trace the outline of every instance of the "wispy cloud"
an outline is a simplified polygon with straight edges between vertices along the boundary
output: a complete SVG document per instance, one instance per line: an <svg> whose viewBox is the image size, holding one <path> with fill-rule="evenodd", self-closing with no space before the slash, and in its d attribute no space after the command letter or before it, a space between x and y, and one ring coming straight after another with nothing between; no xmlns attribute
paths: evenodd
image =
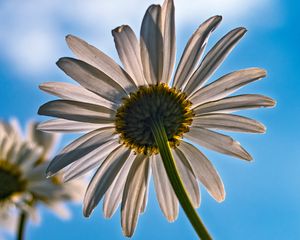
<svg viewBox="0 0 300 240"><path fill-rule="evenodd" d="M41 74L46 74L53 70L56 59L66 53L66 47L62 38L68 33L73 33L82 36L111 54L113 46L111 39L110 30L119 25L126 23L131 25L136 30L138 30L144 11L154 1L150 0L115 0L109 1L89 0L85 1L75 0L68 0L64 1L54 0L29 0L25 1L12 0L0 2L0 52L4 53L1 57L5 57L7 61L12 64L17 71L28 76L38 76ZM179 0L175 0L176 8L176 20L178 28L178 32L191 24L199 23L209 16L219 14L224 16L228 25L235 21L240 24L248 23L253 20L258 13L271 8L271 3L274 4L272 0L226 0L193 1Z"/></svg>

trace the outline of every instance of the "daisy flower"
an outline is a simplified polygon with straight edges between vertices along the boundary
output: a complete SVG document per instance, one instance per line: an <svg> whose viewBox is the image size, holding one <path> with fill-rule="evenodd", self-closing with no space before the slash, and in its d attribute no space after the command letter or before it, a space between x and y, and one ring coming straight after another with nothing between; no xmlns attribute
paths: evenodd
<svg viewBox="0 0 300 240"><path fill-rule="evenodd" d="M111 217L121 203L121 223L125 236L132 236L140 213L144 212L147 204L149 179L152 172L158 201L162 212L171 223L177 218L179 201L199 236L205 238L210 238L195 210L200 204L199 180L215 200L219 202L225 199L224 187L217 171L206 157L195 145L248 161L253 158L239 143L228 136L214 131L221 130L239 132L264 133L266 128L259 122L233 113L240 110L274 106L275 102L270 98L256 94L230 95L245 85L258 80L266 76L266 71L259 68L250 68L231 72L208 84L206 83L246 32L246 28L240 27L232 30L223 37L202 57L209 37L221 21L221 16L211 17L199 26L188 41L172 79L175 57L176 44L175 38L174 7L172 0L167 0L161 5L151 5L147 10L143 19L139 39L130 27L125 25L116 28L112 32L117 51L123 67L99 50L77 37L68 34L66 42L77 58L63 57L57 62L57 66L80 85L59 82L51 82L40 84L41 89L62 99L49 102L40 107L39 114L56 117L39 125L40 130L52 132L88 132L65 147L62 151L50 164L47 171L49 177L63 169L65 182L87 173L92 169L97 169L87 189L84 199L83 215L88 216L103 198L104 217Z"/></svg>
<svg viewBox="0 0 300 240"><path fill-rule="evenodd" d="M47 165L49 164L48 159L49 155L55 144L57 138L54 134L44 133L36 129L37 123L32 122L28 124L28 130L27 137L22 136L18 123L15 121L8 123L2 121L0 124L0 210L3 220L15 219L16 211L11 211L16 208L19 209L20 214L19 231L19 237L22 238L24 225L27 216L29 215L33 220L38 221L39 215L37 205L41 203L49 208L62 218L68 218L71 214L62 201L80 201L83 188L83 184L82 180L78 180L72 183L66 185L62 183L61 176L57 176L51 179L45 179L45 173ZM18 221L14 221L16 226ZM4 228L5 224L0 226Z"/></svg>

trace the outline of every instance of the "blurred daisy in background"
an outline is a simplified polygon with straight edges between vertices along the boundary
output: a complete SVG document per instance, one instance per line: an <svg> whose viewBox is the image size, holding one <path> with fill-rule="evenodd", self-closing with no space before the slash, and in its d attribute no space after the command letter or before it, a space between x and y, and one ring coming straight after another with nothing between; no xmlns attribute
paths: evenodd
<svg viewBox="0 0 300 240"><path fill-rule="evenodd" d="M246 32L245 28L240 27L232 30L222 38L202 57L209 37L223 19L219 16L212 17L199 26L187 43L172 80L176 51L174 13L173 0L166 0L163 5L151 5L144 16L139 41L130 26L122 25L112 31L117 51L124 68L99 50L77 37L69 35L66 39L70 48L79 59L63 57L56 63L64 72L81 85L74 85L67 83L52 82L41 84L40 89L63 99L49 102L40 107L39 114L58 118L40 124L39 129L51 132L88 132L67 146L50 164L47 171L49 177L64 169L64 180L68 181L80 176L97 167L97 169L86 191L84 202L84 215L88 217L103 197L103 209L105 217L111 217L121 203L121 223L125 236L132 236L140 213L144 212L147 203L150 173L152 172L158 200L163 213L170 222L177 218L179 201L199 236L202 234L196 228L201 224L194 209L200 206L200 193L197 179L202 183L211 195L219 202L225 199L224 186L215 168L195 144L211 150L249 161L253 158L239 143L228 136L213 130L221 130L239 132L264 133L266 127L254 120L231 113L240 110L274 106L275 102L270 98L257 94L230 95L245 85L266 77L266 71L259 68L252 68L235 71L223 76L209 84L205 84Z"/></svg>
<svg viewBox="0 0 300 240"><path fill-rule="evenodd" d="M22 136L18 121L14 120L9 123L5 122L0 122L0 205L1 221L10 224L1 224L2 231L15 229L18 229L20 237L22 238L26 219L29 215L35 222L39 222L40 216L38 206L40 203L49 208L56 214L64 219L69 218L71 214L69 210L65 205L66 201L79 202L83 192L84 183L81 179L68 184L62 184L60 175L50 179L45 179L45 173L50 154L54 148L57 142L57 135L42 132L36 129L37 122L29 122L26 136ZM18 224L16 215L20 215Z"/></svg>

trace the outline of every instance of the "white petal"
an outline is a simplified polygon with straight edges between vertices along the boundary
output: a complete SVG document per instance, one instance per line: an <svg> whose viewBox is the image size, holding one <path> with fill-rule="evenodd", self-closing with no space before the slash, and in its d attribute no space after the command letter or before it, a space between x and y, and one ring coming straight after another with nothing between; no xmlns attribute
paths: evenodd
<svg viewBox="0 0 300 240"><path fill-rule="evenodd" d="M9 123L7 122L1 121L0 124L1 134L3 134L5 136L11 136L13 138L20 138L22 135L21 126L20 128L19 123L17 119L13 118Z"/></svg>
<svg viewBox="0 0 300 240"><path fill-rule="evenodd" d="M0 210L0 224L1 228L0 233L0 239L3 239L1 238L2 236L3 230L8 233L12 234L16 231L17 227L17 223L18 221L17 217L18 217L16 213L14 208L12 209L8 208L4 209L4 208Z"/></svg>
<svg viewBox="0 0 300 240"><path fill-rule="evenodd" d="M257 133L264 133L266 129L265 126L260 123L259 122L252 119L236 115L229 114L215 113L216 114L211 114L199 115L201 116L193 118L192 126L197 126L199 127L212 129L223 130L238 132Z"/></svg>
<svg viewBox="0 0 300 240"><path fill-rule="evenodd" d="M105 54L98 49L90 45L84 41L77 37L70 35L69 34L66 38L67 43L70 48L77 57L82 60L97 68L108 76L115 81L119 83L122 87L130 92L136 89L134 82L130 77L115 61Z"/></svg>
<svg viewBox="0 0 300 240"><path fill-rule="evenodd" d="M103 123L92 123L80 122L63 119L53 119L46 121L39 124L38 127L39 130L49 132L86 132L105 127L114 127L114 123L106 123L106 121Z"/></svg>
<svg viewBox="0 0 300 240"><path fill-rule="evenodd" d="M36 182L43 181L44 181L46 176L46 170L49 163L50 162L45 162L43 163L38 165L30 169L30 171L29 171L24 174L25 175L24 177L29 180L27 181L33 182L38 181Z"/></svg>
<svg viewBox="0 0 300 240"><path fill-rule="evenodd" d="M142 64L141 60L140 47L139 43L132 29L127 25L123 25L111 31L113 35L116 47L119 57L123 64L125 69L135 82L137 86L142 86L147 84L144 76Z"/></svg>
<svg viewBox="0 0 300 240"><path fill-rule="evenodd" d="M115 111L112 110L99 105L68 100L55 100L47 103L41 106L38 111L38 114L43 115L61 118L74 121L94 123L102 123L106 121L106 123L113 123L115 115Z"/></svg>
<svg viewBox="0 0 300 240"><path fill-rule="evenodd" d="M191 77L185 86L184 91L189 95L191 94L201 87L218 68L227 56L246 32L246 28L236 28L225 35L222 39L217 42L214 46L207 54L204 58L200 65Z"/></svg>
<svg viewBox="0 0 300 240"><path fill-rule="evenodd" d="M102 129L98 129L88 133L82 136L71 143L62 150L50 163L47 170L47 176L51 176L68 165L74 162L95 149L99 147L103 144L111 139L113 134L114 128L104 128Z"/></svg>
<svg viewBox="0 0 300 240"><path fill-rule="evenodd" d="M124 235L128 237L132 236L135 229L137 223L140 210L142 206L146 189L147 181L148 176L147 176L149 164L149 160L144 154L139 154L135 159L129 172L125 185L124 190L121 207L121 222Z"/></svg>
<svg viewBox="0 0 300 240"><path fill-rule="evenodd" d="M146 191L145 189L142 205L140 211L140 213L144 213L147 206L148 200L149 185L150 181L151 172L150 163L148 165L148 169L146 171L146 175L148 176L146 180ZM149 160L148 160L146 161L151 161Z"/></svg>
<svg viewBox="0 0 300 240"><path fill-rule="evenodd" d="M34 165L42 156L43 154L43 148L39 147L36 145L32 143L28 142L23 142L23 143L16 156L15 163L21 168L24 173L26 173L31 170Z"/></svg>
<svg viewBox="0 0 300 240"><path fill-rule="evenodd" d="M3 138L1 144L1 152L0 152L2 160L3 159L7 159L8 162L12 163L16 163L17 155L18 157L19 150L22 144L23 143L17 142L12 138L9 136L7 136Z"/></svg>
<svg viewBox="0 0 300 240"><path fill-rule="evenodd" d="M262 69L256 68L248 68L250 69L245 69L233 72L228 74L221 77L217 80L195 92L189 99L195 107L203 103L220 99L226 97L239 89L243 86L252 82L260 79L266 76L266 71Z"/></svg>
<svg viewBox="0 0 300 240"><path fill-rule="evenodd" d="M118 138L117 140L116 138L106 142L99 147L90 152L79 159L75 162L70 165L64 172L63 181L66 182L70 181L83 175L93 169L100 166L102 163L106 158L112 151L120 146L119 142L118 144Z"/></svg>
<svg viewBox="0 0 300 240"><path fill-rule="evenodd" d="M118 175L115 179L106 193L104 198L103 205L103 212L105 217L107 218L111 218L115 212L121 202L124 188L127 176L133 162L136 156L133 154L131 154L124 164L123 168L120 171Z"/></svg>
<svg viewBox="0 0 300 240"><path fill-rule="evenodd" d="M240 143L232 139L231 137L199 127L191 127L189 132L185 133L184 137L208 149L210 149L224 154L233 156L241 159L248 160L252 160L252 158L246 150L241 147Z"/></svg>
<svg viewBox="0 0 300 240"><path fill-rule="evenodd" d="M189 197L194 207L194 208L198 208L200 205L200 193L199 188L196 177L190 164L184 155L177 149L173 150L172 148L172 152L174 156L178 170L180 176L187 191L189 195Z"/></svg>
<svg viewBox="0 0 300 240"><path fill-rule="evenodd" d="M121 99L127 95L126 91L127 92L131 91L129 89L125 89L118 83L103 72L96 68L82 61L76 59L70 58L60 58L57 64L66 74L76 81L81 85L90 91L91 91L112 102L116 103L120 103Z"/></svg>
<svg viewBox="0 0 300 240"><path fill-rule="evenodd" d="M191 144L186 142L182 141L177 149L181 150L190 163L197 177L216 201L220 202L225 199L225 192L223 183L218 173L214 167L211 163L200 150L199 150Z"/></svg>
<svg viewBox="0 0 300 240"><path fill-rule="evenodd" d="M40 212L38 208L34 207L32 207L28 210L30 211L27 210L28 213L29 211L29 214L30 218L35 226L41 225L40 224L42 220L42 217Z"/></svg>
<svg viewBox="0 0 300 240"><path fill-rule="evenodd" d="M186 45L183 53L177 68L174 79L173 86L179 89L182 89L194 71L195 67L202 55L204 51L207 44L208 39L212 31L214 31L221 21L223 17L219 16L215 16L210 18L200 25L198 28L193 34Z"/></svg>
<svg viewBox="0 0 300 240"><path fill-rule="evenodd" d="M89 103L103 106L107 108L109 108L113 110L116 110L117 106L116 104L88 90L81 86L77 86L69 83L61 82L45 82L47 83L43 83L38 87L42 90L51 94L59 97L66 100L70 100Z"/></svg>
<svg viewBox="0 0 300 240"><path fill-rule="evenodd" d="M174 5L173 0L165 0L165 1L162 6L161 13L162 24L163 50L163 70L162 74L161 81L168 84L171 78L172 72L174 67L176 51L176 46L175 25L175 20Z"/></svg>
<svg viewBox="0 0 300 240"><path fill-rule="evenodd" d="M198 106L193 109L196 116L197 116L208 113L227 113L234 112L239 110L248 109L252 109L264 107L272 107L275 105L275 101L272 99L268 97L262 95L254 94L243 94L245 95L241 95L229 97L218 100L205 103Z"/></svg>
<svg viewBox="0 0 300 240"><path fill-rule="evenodd" d="M83 213L87 218L93 210L98 204L110 186L128 158L131 150L126 148L121 145L121 146L111 153L104 161L98 169L92 179L87 189L84 199Z"/></svg>
<svg viewBox="0 0 300 240"><path fill-rule="evenodd" d="M163 40L161 30L161 7L158 5L151 5L147 10L143 19L141 30L140 42L141 50L141 56L145 78L149 84L155 84L160 82L162 74L163 62Z"/></svg>
<svg viewBox="0 0 300 240"><path fill-rule="evenodd" d="M64 195L70 196L68 198L72 200L75 203L82 203L83 199L87 184L87 182L85 178L78 178L80 179L76 179L71 182L65 183L60 186L63 186L65 193Z"/></svg>
<svg viewBox="0 0 300 240"><path fill-rule="evenodd" d="M65 220L67 220L71 218L72 214L69 208L64 204L60 202L52 202L47 204L47 206L58 216L62 219Z"/></svg>
<svg viewBox="0 0 300 240"><path fill-rule="evenodd" d="M11 132L9 133L12 134L20 138L22 138L24 136L22 132L22 128L21 128L19 120L16 118L14 117L10 119L9 124L8 123L6 127L11 129L7 131Z"/></svg>
<svg viewBox="0 0 300 240"><path fill-rule="evenodd" d="M32 122L34 121L27 123L27 138L28 140L33 142L37 145L43 148L43 156L41 156L45 159L49 157L52 153L59 140L59 134L47 133L43 132L38 129L37 130L38 122Z"/></svg>
<svg viewBox="0 0 300 240"><path fill-rule="evenodd" d="M161 158L159 154L158 155L154 155L152 159L151 160L151 164L154 184L159 205L163 213L169 222L172 222L176 220L178 216L179 204L177 198L173 189L171 185L166 172Z"/></svg>
<svg viewBox="0 0 300 240"><path fill-rule="evenodd" d="M28 182L27 187L28 191L29 191L37 196L37 197L50 200L49 199L49 198L53 199L57 199L58 193L62 190L61 186L57 185L54 185L51 179L43 179L45 180L41 181ZM61 196L62 195L58 196L61 197Z"/></svg>

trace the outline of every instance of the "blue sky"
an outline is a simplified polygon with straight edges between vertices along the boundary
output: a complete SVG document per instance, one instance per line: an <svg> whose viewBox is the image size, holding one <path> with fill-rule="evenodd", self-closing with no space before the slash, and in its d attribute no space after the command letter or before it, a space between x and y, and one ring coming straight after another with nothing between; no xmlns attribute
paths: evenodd
<svg viewBox="0 0 300 240"><path fill-rule="evenodd" d="M199 213L215 239L300 239L300 161L299 157L300 89L299 57L300 27L298 17L300 6L298 1L264 1L210 0L211 3L192 3L188 5L181 0L175 1L176 7L177 39L178 53L181 52L188 38L195 28L210 15L219 14L223 15L224 20L212 37L209 46L228 30L238 26L245 26L249 31L212 79L230 71L255 66L266 68L268 72L268 77L249 86L239 92L261 93L272 97L277 100L277 108L244 112L244 114L262 121L267 127L267 133L263 135L231 134L254 156L255 162L249 163L204 150L207 155L217 168L224 182L226 190L226 200L220 204L215 202L202 187L202 201ZM23 126L30 119L47 119L35 115L39 106L52 98L38 90L38 84L47 81L71 81L54 64L60 56L72 56L64 41L64 36L69 33L82 37L116 59L116 55L110 30L124 23L128 23L138 30L144 10L152 1L141 1L131 0L126 4L119 0L115 0L108 3L97 1L76 2L62 5L57 1L12 1L0 1L0 107L2 119L19 118ZM62 221L46 210L42 211L43 219L39 226L30 225L27 231L28 239L123 239L121 228L119 211L111 220L105 220L102 216L100 205L89 220L82 216L80 205L72 206L73 218L69 221ZM176 223L169 224L160 212L152 185L147 210L141 217L133 239L196 239L196 236L182 210ZM60 147L75 137L70 135L63 138Z"/></svg>

